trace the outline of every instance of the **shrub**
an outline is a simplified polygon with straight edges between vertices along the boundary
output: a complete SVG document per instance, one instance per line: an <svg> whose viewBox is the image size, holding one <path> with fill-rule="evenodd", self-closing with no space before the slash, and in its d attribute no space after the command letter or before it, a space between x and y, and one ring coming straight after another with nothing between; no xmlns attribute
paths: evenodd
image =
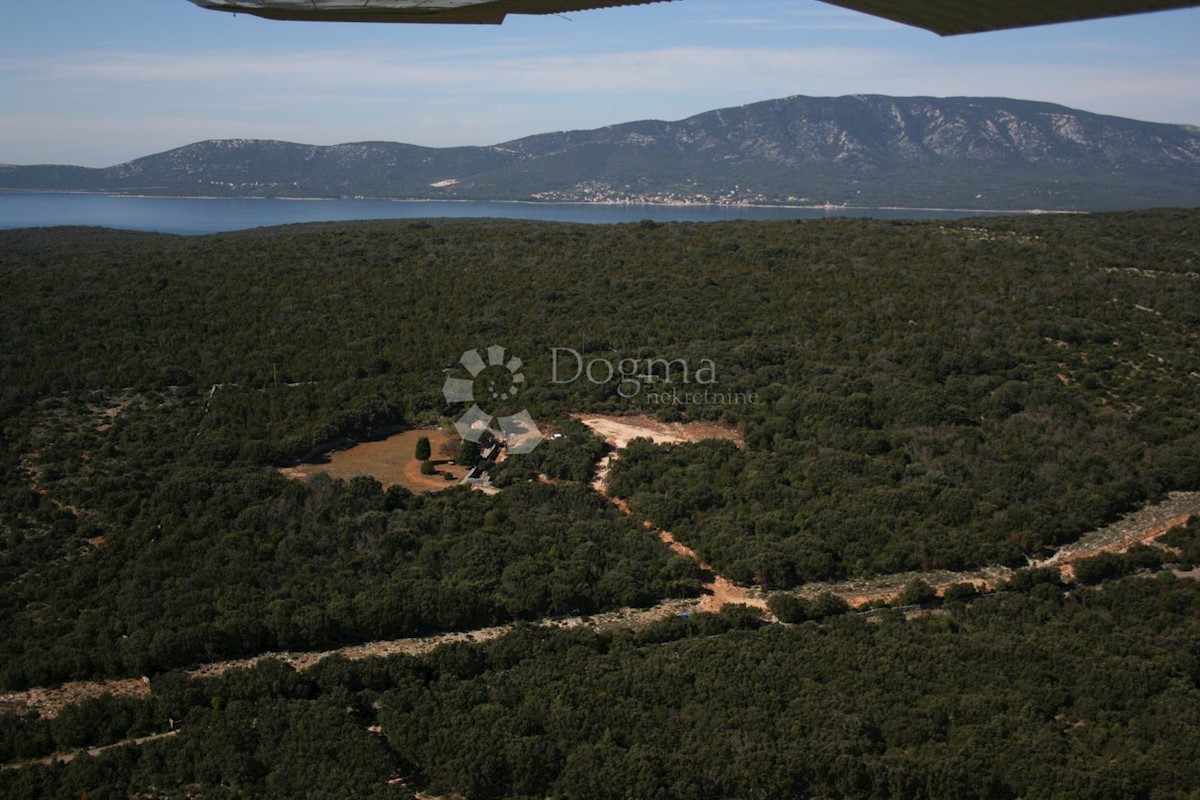
<svg viewBox="0 0 1200 800"><path fill-rule="evenodd" d="M937 601L937 594L933 587L923 580L918 578L910 582L898 598L897 604L902 606L915 605L924 605Z"/></svg>
<svg viewBox="0 0 1200 800"><path fill-rule="evenodd" d="M949 603L964 603L976 598L979 594L977 587L971 583L964 582L953 584L946 588L943 596L945 601Z"/></svg>
<svg viewBox="0 0 1200 800"><path fill-rule="evenodd" d="M1123 559L1118 555L1110 553L1103 553L1094 557L1082 560L1076 563L1074 569L1076 581L1081 584L1088 585L1098 584L1110 579L1120 577L1124 574L1125 566Z"/></svg>

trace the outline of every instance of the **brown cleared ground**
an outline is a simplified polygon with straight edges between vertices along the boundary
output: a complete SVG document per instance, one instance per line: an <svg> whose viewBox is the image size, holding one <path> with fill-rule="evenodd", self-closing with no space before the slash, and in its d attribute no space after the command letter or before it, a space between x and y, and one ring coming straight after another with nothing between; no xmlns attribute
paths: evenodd
<svg viewBox="0 0 1200 800"><path fill-rule="evenodd" d="M646 438L657 444L671 444L703 441L709 439L733 440L740 448L745 446L744 440L739 431L733 427L706 421L666 423L644 415L575 414L571 415L611 446L615 451L604 457L597 466L593 486L598 492L607 496L607 479L612 463L618 456L617 452L627 447L633 439Z"/></svg>
<svg viewBox="0 0 1200 800"><path fill-rule="evenodd" d="M234 670L247 670L266 660L278 660L301 672L332 656L355 660L403 655L420 656L449 643L480 643L493 640L510 632L514 626L510 624L469 631L445 633L426 637L379 641L320 652L270 652L247 658L206 664L188 671L189 677L199 679L213 678ZM107 695L122 697L150 697L150 683L139 679L110 679L64 684L59 687L42 687L0 694L0 713L22 714L35 712L44 719L54 718L68 705ZM627 608L585 617L549 618L532 623L541 627L605 631L639 628L665 619L700 611L699 602L692 599L671 599L645 609Z"/></svg>
<svg viewBox="0 0 1200 800"><path fill-rule="evenodd" d="M317 474L326 474L332 477L347 480L361 476L368 476L377 480L386 488L399 485L417 494L443 490L457 485L467 475L467 468L449 463L457 452L461 442L456 433L440 430L411 430L383 440L362 443L352 448L331 453L327 463L301 465L280 469L281 474L293 479L306 480ZM421 436L429 437L438 474L424 476L420 471L421 463L415 457L416 443ZM452 480L445 479L446 474L452 476Z"/></svg>
<svg viewBox="0 0 1200 800"><path fill-rule="evenodd" d="M744 440L735 428L715 422L703 421L666 423L644 415L575 414L573 416L615 448L620 449L626 448L631 440L638 438L648 438L657 444L697 442L709 439L720 439L733 441L740 446L744 446Z"/></svg>
<svg viewBox="0 0 1200 800"><path fill-rule="evenodd" d="M1035 566L1058 567L1068 579L1073 578L1075 562L1106 553L1123 553L1137 545L1152 544L1176 528L1187 525L1192 517L1200 515L1200 492L1172 492L1167 499L1157 504L1148 506L1126 515L1113 524L1085 535L1075 542L1064 546L1050 558L1040 562Z"/></svg>

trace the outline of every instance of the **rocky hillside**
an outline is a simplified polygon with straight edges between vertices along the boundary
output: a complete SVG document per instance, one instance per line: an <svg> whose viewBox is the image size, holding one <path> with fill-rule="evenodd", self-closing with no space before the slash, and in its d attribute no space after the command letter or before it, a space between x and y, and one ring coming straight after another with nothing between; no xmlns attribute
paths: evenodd
<svg viewBox="0 0 1200 800"><path fill-rule="evenodd" d="M1105 209L1167 205L1200 206L1200 130L1194 127L1143 122L1089 113L1047 103L991 98L895 98L880 96L813 98L800 96L708 112L678 122L638 121L592 130L542 134L488 147L429 148L389 142L367 142L326 147L243 139L202 142L104 169L57 166L0 166L0 189L15 191L101 191L171 195L442 198L589 201L733 202L1006 208Z"/></svg>

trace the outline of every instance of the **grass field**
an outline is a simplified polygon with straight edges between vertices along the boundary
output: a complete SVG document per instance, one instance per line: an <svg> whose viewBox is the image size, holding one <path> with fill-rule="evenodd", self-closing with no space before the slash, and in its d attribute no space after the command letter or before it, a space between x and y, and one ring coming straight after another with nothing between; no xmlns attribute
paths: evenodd
<svg viewBox="0 0 1200 800"><path fill-rule="evenodd" d="M291 478L305 480L317 474L326 474L332 477L348 480L361 476L373 477L386 488L399 485L415 493L438 491L457 485L467 474L467 468L451 463L461 443L456 433L440 430L418 430L409 431L381 440L361 443L349 449L332 452L325 463L306 464L280 469L281 473ZM431 476L420 473L421 463L414 457L417 440L423 436L429 437L437 472ZM449 474L454 480L447 480Z"/></svg>

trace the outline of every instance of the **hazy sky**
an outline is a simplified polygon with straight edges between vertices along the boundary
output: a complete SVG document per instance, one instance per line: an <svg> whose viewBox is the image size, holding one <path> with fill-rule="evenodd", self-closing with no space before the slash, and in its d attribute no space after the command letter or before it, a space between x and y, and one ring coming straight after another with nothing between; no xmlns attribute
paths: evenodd
<svg viewBox="0 0 1200 800"><path fill-rule="evenodd" d="M678 119L710 109L797 94L980 95L1046 100L1097 112L1157 121L1200 124L1200 9L947 39L810 0L682 0L650 6L574 13L561 17L511 17L504 26L368 25L275 22L205 11L183 0L59 0L23 3L0 0L0 163L67 163L102 166L207 138L271 138L320 144L367 140L394 140L432 146L496 143L532 133L591 127L645 118Z"/></svg>

